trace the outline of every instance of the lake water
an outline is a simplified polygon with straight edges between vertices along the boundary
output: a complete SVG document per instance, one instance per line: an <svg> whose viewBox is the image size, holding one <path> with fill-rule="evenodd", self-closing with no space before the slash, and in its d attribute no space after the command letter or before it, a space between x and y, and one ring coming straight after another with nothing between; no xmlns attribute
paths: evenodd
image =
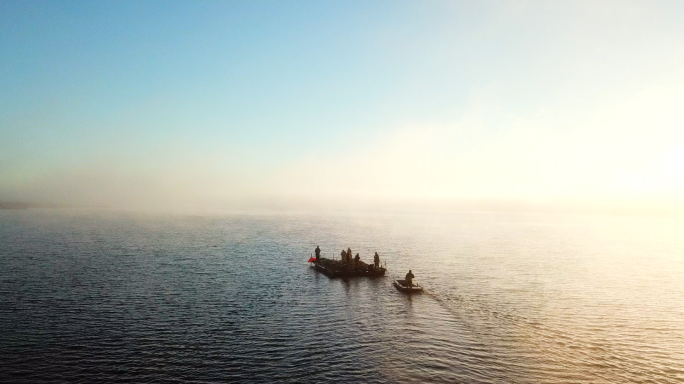
<svg viewBox="0 0 684 384"><path fill-rule="evenodd" d="M684 222L672 219L481 213L424 214L264 214L148 215L103 211L24 210L0 212L0 382L245 382L494 383L684 383ZM331 279L309 268L306 261L317 244L328 258L349 247L369 263L376 250L389 269L387 278ZM392 278L401 278L410 268L428 292L409 297L392 288Z"/></svg>

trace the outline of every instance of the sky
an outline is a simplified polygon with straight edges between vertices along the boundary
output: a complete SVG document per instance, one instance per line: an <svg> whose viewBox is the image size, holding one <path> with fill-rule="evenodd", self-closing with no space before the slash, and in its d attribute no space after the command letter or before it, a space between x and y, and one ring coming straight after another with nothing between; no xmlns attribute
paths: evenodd
<svg viewBox="0 0 684 384"><path fill-rule="evenodd" d="M550 208L669 213L684 212L684 22L684 2L678 1L216 1L99 1L5 1L0 2L0 200L127 208L230 207L351 207L513 209Z"/></svg>

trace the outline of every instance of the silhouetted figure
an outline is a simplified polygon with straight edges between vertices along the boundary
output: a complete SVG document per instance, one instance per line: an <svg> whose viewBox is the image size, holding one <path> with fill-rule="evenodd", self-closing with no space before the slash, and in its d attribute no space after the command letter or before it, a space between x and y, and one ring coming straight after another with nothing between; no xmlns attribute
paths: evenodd
<svg viewBox="0 0 684 384"><path fill-rule="evenodd" d="M346 263L346 252L347 251L343 250L341 252L341 261L344 263Z"/></svg>
<svg viewBox="0 0 684 384"><path fill-rule="evenodd" d="M405 281L406 285L410 288L412 287L412 280L415 276L413 275L411 270L409 270L405 277Z"/></svg>
<svg viewBox="0 0 684 384"><path fill-rule="evenodd" d="M379 256L377 252L375 252L374 259L375 270L376 269L380 268L379 267L380 260Z"/></svg>
<svg viewBox="0 0 684 384"><path fill-rule="evenodd" d="M315 250L316 259L316 263L319 263L320 259L320 251L321 253L319 246L317 246Z"/></svg>
<svg viewBox="0 0 684 384"><path fill-rule="evenodd" d="M355 269L359 266L360 257L358 252L355 256L353 266L354 270Z"/></svg>
<svg viewBox="0 0 684 384"><path fill-rule="evenodd" d="M347 251L347 264L351 264L352 258L352 252L350 248L348 248Z"/></svg>

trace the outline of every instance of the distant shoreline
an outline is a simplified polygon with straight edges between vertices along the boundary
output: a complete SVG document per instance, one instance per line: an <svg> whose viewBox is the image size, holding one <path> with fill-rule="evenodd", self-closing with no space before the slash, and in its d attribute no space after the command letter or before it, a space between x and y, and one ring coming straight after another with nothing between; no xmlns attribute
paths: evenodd
<svg viewBox="0 0 684 384"><path fill-rule="evenodd" d="M0 201L0 210L24 210L34 208L55 208L57 205L40 203L28 202L6 202Z"/></svg>

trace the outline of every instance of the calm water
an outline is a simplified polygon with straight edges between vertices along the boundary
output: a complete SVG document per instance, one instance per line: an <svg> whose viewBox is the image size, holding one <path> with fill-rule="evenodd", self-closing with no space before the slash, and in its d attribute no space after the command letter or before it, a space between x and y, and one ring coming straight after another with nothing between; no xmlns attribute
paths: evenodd
<svg viewBox="0 0 684 384"><path fill-rule="evenodd" d="M511 214L459 213L446 215L382 214L316 216L305 214L183 216L179 215L139 215L113 212L29 210L0 212L0 382L136 382L155 381L212 382L366 382L559 383L684 382L684 222L675 220ZM317 244L328 258L349 246L369 262L376 250L388 266L389 278L332 280L309 269L305 262ZM402 277L410 267L429 293L408 298L391 287L392 277Z"/></svg>

